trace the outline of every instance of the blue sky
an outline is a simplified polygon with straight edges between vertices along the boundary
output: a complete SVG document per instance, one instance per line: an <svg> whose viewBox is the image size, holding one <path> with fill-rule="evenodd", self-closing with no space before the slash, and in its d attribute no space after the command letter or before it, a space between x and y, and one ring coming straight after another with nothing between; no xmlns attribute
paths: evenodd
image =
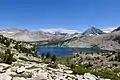
<svg viewBox="0 0 120 80"><path fill-rule="evenodd" d="M118 27L120 24L120 0L0 0L0 27L1 29L8 28L12 28L31 29L35 30L42 29L48 29L52 28L57 29L57 28L66 29L72 29L82 31L88 28L93 25L94 25L97 27L102 29Z"/></svg>

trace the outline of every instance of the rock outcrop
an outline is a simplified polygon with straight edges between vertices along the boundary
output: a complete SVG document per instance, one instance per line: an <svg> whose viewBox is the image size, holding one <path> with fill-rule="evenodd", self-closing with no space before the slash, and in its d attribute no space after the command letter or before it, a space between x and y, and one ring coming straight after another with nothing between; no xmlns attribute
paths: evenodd
<svg viewBox="0 0 120 80"><path fill-rule="evenodd" d="M67 70L65 70L69 68L65 67L61 67L60 66L63 66L61 65L59 66L60 68L58 69L51 68L46 66L48 64L40 64L32 62L32 63L21 61L19 61L14 63L13 62L12 66L11 66L7 69L6 70L4 73L0 73L0 80L111 80L109 79L103 79L98 77L94 75L89 73L85 73L84 75L75 75L71 74L72 72L73 71ZM21 68L17 67L21 65L22 65L23 65ZM17 73L16 71L17 69ZM19 65L18 64L19 62Z"/></svg>

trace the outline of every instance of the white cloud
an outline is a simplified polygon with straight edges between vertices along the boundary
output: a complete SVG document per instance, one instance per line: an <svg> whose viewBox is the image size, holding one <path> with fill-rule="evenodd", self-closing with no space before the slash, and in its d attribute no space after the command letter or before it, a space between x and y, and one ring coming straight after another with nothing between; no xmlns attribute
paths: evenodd
<svg viewBox="0 0 120 80"><path fill-rule="evenodd" d="M100 29L107 33L111 32L112 31L118 27L107 27L104 29Z"/></svg>
<svg viewBox="0 0 120 80"><path fill-rule="evenodd" d="M39 29L43 31L52 33L56 32L60 32L72 34L76 32L81 33L80 31L76 30L72 30L60 28L56 29Z"/></svg>

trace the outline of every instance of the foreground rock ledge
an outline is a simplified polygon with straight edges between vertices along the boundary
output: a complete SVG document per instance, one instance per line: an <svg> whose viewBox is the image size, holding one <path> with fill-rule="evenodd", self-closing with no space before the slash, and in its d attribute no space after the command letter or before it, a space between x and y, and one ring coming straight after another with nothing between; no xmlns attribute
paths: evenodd
<svg viewBox="0 0 120 80"><path fill-rule="evenodd" d="M29 62L31 63L27 62L17 62L11 65L3 64L3 63L1 64L0 62L0 80L111 80L109 79L104 79L96 77L96 76L89 73L85 73L84 75L74 75L70 74L73 72L69 70L63 70L68 68L64 66L59 64L59 67L62 67L59 69L55 69L48 67L47 68L47 64L43 64L43 63L40 64L32 62L33 63ZM6 67L6 71L5 69Z"/></svg>

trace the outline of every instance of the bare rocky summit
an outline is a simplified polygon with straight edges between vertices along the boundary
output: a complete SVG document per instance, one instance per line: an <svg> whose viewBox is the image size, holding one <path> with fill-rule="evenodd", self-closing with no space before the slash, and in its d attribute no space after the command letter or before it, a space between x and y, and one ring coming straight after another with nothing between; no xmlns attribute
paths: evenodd
<svg viewBox="0 0 120 80"><path fill-rule="evenodd" d="M81 34L83 35L88 36L92 36L104 34L106 33L101 30L95 27L92 27L86 30L86 31Z"/></svg>

